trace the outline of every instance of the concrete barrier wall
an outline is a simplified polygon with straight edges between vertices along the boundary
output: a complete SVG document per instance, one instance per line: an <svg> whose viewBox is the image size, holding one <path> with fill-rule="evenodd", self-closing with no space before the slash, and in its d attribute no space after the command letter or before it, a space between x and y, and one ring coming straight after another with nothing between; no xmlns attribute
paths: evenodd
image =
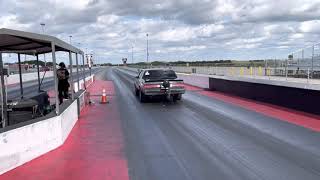
<svg viewBox="0 0 320 180"><path fill-rule="evenodd" d="M53 117L20 127L0 133L0 175L19 166L52 150L60 146L64 143L78 119L79 113L84 106L84 99L85 91L77 98L79 99L74 101L58 116ZM86 78L88 85L92 83L94 79L94 75Z"/></svg>
<svg viewBox="0 0 320 180"><path fill-rule="evenodd" d="M59 116L57 116L25 126L5 132L0 134L0 175L31 160L37 157L54 149L63 144L64 141L70 132L73 126L77 120L77 101L75 101Z"/></svg>
<svg viewBox="0 0 320 180"><path fill-rule="evenodd" d="M209 87L209 78L210 77L206 76L191 74L184 74L178 73L178 78L183 80L184 82L184 83L194 86L202 88L204 88L208 89Z"/></svg>
<svg viewBox="0 0 320 180"><path fill-rule="evenodd" d="M67 138L78 119L78 112L77 114L78 103L75 101L69 106L67 110L63 112L60 116L61 120L61 133L62 139L61 144L63 144Z"/></svg>
<svg viewBox="0 0 320 180"><path fill-rule="evenodd" d="M86 105L85 102L86 99L85 98L86 91L82 91L84 92L79 96L78 101L78 115L79 117L82 110L85 106Z"/></svg>
<svg viewBox="0 0 320 180"><path fill-rule="evenodd" d="M91 85L94 81L94 76L95 76L93 73L92 75L85 78L86 84L87 87ZM79 81L80 85L80 89L84 89L84 80L82 79ZM74 91L76 92L80 91L78 89L78 82L75 82L74 85Z"/></svg>
<svg viewBox="0 0 320 180"><path fill-rule="evenodd" d="M60 131L60 126L61 126L59 117L54 117L44 121L43 121L30 125L26 126L4 133L0 134L0 145L1 149L0 154L0 174L2 174L31 160L51 150L60 145L61 140Z"/></svg>
<svg viewBox="0 0 320 180"><path fill-rule="evenodd" d="M0 134L0 174L2 174L21 165L62 145L67 138L78 119L77 102L78 101L74 101L60 116L56 116L45 120L5 132Z"/></svg>
<svg viewBox="0 0 320 180"><path fill-rule="evenodd" d="M94 81L94 74L85 78L86 83L86 87L90 86ZM83 87L83 84L82 85Z"/></svg>
<svg viewBox="0 0 320 180"><path fill-rule="evenodd" d="M210 90L223 92L246 98L273 104L310 113L315 114L320 114L318 103L320 102L320 95L319 91L315 90L298 88L273 85L268 84L256 83L242 81L230 80L215 78L210 77L209 82L209 86Z"/></svg>

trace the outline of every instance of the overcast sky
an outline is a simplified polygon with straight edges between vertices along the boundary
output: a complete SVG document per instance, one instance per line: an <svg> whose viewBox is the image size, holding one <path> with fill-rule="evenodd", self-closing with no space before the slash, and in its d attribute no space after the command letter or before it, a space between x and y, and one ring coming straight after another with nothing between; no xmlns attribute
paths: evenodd
<svg viewBox="0 0 320 180"><path fill-rule="evenodd" d="M291 52L319 41L320 31L320 0L79 0L75 1L67 0L0 0L0 29L2 27L41 33L40 22L46 22L45 33L56 36L69 42L69 34L73 36L72 43L84 50L93 51L100 60L116 63L120 62L122 57L127 57L131 63L131 47L134 46L134 61L142 61L146 60L146 33L149 33L150 60L204 60L227 59L249 59L284 58Z"/></svg>

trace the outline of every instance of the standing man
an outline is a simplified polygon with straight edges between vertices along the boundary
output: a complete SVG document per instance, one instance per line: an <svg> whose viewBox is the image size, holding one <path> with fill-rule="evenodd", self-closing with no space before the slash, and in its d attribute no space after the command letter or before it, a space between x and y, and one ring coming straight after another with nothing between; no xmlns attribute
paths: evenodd
<svg viewBox="0 0 320 180"><path fill-rule="evenodd" d="M60 63L59 64L59 69L57 71L58 84L59 98L59 103L61 104L63 103L63 99L68 99L69 96L68 92L70 85L68 81L69 77L69 73L67 69L66 68L65 64L62 62Z"/></svg>

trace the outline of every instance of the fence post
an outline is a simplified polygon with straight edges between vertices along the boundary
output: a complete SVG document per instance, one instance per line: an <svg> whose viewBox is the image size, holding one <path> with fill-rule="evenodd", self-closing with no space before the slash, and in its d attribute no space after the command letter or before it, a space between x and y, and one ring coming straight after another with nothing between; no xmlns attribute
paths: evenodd
<svg viewBox="0 0 320 180"><path fill-rule="evenodd" d="M267 60L265 60L265 73L264 73L266 77L267 75Z"/></svg>
<svg viewBox="0 0 320 180"><path fill-rule="evenodd" d="M309 76L310 72L308 67L307 74L307 83L309 83Z"/></svg>
<svg viewBox="0 0 320 180"><path fill-rule="evenodd" d="M301 61L305 60L304 59L304 50L302 50L302 54ZM300 68L300 62L298 58L298 68Z"/></svg>

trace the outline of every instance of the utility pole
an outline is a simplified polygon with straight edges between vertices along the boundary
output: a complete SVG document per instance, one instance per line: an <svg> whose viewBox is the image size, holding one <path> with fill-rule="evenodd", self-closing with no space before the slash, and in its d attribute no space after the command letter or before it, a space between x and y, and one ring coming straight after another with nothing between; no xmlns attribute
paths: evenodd
<svg viewBox="0 0 320 180"><path fill-rule="evenodd" d="M149 34L146 34L147 38L147 65L149 61L149 44L148 40Z"/></svg>
<svg viewBox="0 0 320 180"><path fill-rule="evenodd" d="M45 29L44 31L45 25L45 23L40 23L40 25L42 29L42 34L45 34Z"/></svg>
<svg viewBox="0 0 320 180"><path fill-rule="evenodd" d="M133 56L133 48L134 48L132 44L132 65L134 63Z"/></svg>
<svg viewBox="0 0 320 180"><path fill-rule="evenodd" d="M69 42L71 46L72 43L72 35L69 36Z"/></svg>

